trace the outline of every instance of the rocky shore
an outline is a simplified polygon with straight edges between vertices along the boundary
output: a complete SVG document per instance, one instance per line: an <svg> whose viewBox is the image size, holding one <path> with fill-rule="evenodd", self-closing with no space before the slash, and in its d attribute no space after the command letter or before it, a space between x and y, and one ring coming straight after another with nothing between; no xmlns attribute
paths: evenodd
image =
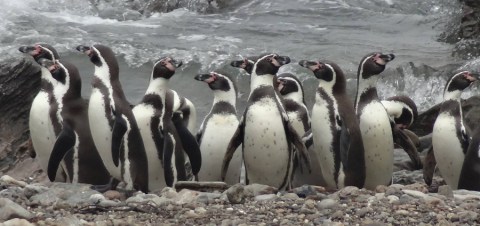
<svg viewBox="0 0 480 226"><path fill-rule="evenodd" d="M378 186L375 192L354 187L347 187L337 191L330 191L318 186L303 186L287 191L278 192L276 188L258 184L246 185L237 184L223 191L220 186L202 191L186 189L177 190L169 188L147 194L139 192L134 193L123 191L108 191L102 194L90 189L88 185L57 183L43 184L22 182L5 175L0 178L0 225L147 225L358 225L469 225L480 224L480 217L478 211L480 207L480 193L462 190L453 191L446 185L438 186L438 193L429 192L426 185L420 182L406 185L396 184L389 186Z"/></svg>

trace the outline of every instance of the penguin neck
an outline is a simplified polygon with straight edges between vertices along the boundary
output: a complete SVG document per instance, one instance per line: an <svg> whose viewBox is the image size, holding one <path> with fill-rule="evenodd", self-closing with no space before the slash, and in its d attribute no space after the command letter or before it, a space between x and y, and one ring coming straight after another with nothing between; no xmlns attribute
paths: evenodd
<svg viewBox="0 0 480 226"><path fill-rule="evenodd" d="M451 100L460 102L460 98L462 93L463 92L459 90L456 90L452 91L445 91L443 97L444 97L444 101L446 101Z"/></svg>
<svg viewBox="0 0 480 226"><path fill-rule="evenodd" d="M109 66L105 63L103 63L102 66L95 66L94 76L101 80L104 85L113 92L114 92L120 97L124 99L126 99L124 94L123 91L120 81L119 82L118 70L114 69L115 70L110 70Z"/></svg>
<svg viewBox="0 0 480 226"><path fill-rule="evenodd" d="M41 89L47 89L53 85L56 81L52 76L49 70L44 67L41 67L41 81L42 79L41 85Z"/></svg>
<svg viewBox="0 0 480 226"><path fill-rule="evenodd" d="M357 108L359 104L362 99L362 95L369 93L373 98L378 99L378 95L376 87L376 85L378 78L377 76L372 76L367 79L363 79L359 77L357 83L357 91L355 101L355 108Z"/></svg>
<svg viewBox="0 0 480 226"><path fill-rule="evenodd" d="M236 95L235 91L232 90L228 91L215 90L213 91L214 95L213 105L214 105L220 102L224 102L229 103L233 106L236 106Z"/></svg>
<svg viewBox="0 0 480 226"><path fill-rule="evenodd" d="M151 77L151 80L148 87L146 91L146 94L156 94L161 96L163 101L164 100L165 100L166 93L169 88L169 79L161 78L155 78Z"/></svg>
<svg viewBox="0 0 480 226"><path fill-rule="evenodd" d="M292 92L282 96L286 99L289 99L295 102L300 103L304 103L304 99L302 93L302 91L298 91L296 92Z"/></svg>
<svg viewBox="0 0 480 226"><path fill-rule="evenodd" d="M251 76L251 91L261 86L271 86L273 89L273 80L275 75L271 74L258 75L254 72Z"/></svg>

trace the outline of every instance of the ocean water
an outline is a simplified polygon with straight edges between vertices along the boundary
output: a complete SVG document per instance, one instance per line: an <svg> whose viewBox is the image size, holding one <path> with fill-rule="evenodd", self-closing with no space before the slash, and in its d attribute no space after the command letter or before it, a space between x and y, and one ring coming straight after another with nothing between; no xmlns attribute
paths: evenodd
<svg viewBox="0 0 480 226"><path fill-rule="evenodd" d="M58 49L62 58L75 64L80 70L83 80L83 97L88 98L90 94L90 81L94 67L85 56L74 50L78 44L89 45L99 43L109 46L114 50L120 63L120 73L122 85L130 102L135 105L142 97L148 84L153 62L163 56L170 56L182 60L184 64L171 80L171 87L196 104L198 125L211 107L212 95L207 85L192 79L197 74L219 69L235 76L239 91L238 111L243 112L249 91L248 83L249 77L243 72L229 66L230 60L239 59L243 56L258 55L262 53L273 52L291 57L292 63L281 68L280 72L290 72L296 74L305 84L307 105L312 106L317 81L311 73L296 63L303 59L327 59L338 63L343 69L348 78L348 88L353 98L356 87L356 72L360 59L369 52L378 51L396 54L396 59L388 65L388 69L378 83L379 93L382 98L405 93L415 100L421 111L441 101L444 84L449 75L417 77L407 70L406 76L401 78L389 77L390 72L407 67L409 62L419 65L424 64L434 67L439 67L453 63L459 63L459 69L476 69L480 63L477 59L463 61L452 56L452 45L437 41L440 34L449 27L445 25L460 14L461 6L452 0L299 0L258 0L232 1L230 6L208 13L197 9L196 4L203 7L206 3L199 0L191 0L189 7L176 9L167 13L160 13L144 16L126 8L122 0L111 0L100 7L91 5L91 1L65 0L18 0L14 1L0 1L0 60L10 57L22 57L17 47L40 42L49 43ZM478 89L473 88L465 96L478 94Z"/></svg>

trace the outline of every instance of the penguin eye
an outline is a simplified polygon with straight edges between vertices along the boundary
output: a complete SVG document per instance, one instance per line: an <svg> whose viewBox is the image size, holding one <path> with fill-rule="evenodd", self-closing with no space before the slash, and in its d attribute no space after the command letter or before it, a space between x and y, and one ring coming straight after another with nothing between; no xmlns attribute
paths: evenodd
<svg viewBox="0 0 480 226"><path fill-rule="evenodd" d="M272 59L274 58L271 57L267 58L268 63L269 62L272 62L274 60Z"/></svg>
<svg viewBox="0 0 480 226"><path fill-rule="evenodd" d="M162 61L159 63L163 66L167 65L167 62L166 61Z"/></svg>

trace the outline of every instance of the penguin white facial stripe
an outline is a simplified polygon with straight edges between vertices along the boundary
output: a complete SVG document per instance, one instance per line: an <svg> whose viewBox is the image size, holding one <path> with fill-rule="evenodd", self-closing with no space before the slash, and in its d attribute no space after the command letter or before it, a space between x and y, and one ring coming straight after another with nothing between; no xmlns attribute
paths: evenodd
<svg viewBox="0 0 480 226"><path fill-rule="evenodd" d="M70 86L70 77L69 72L65 66L59 62L56 62L57 67L59 67L63 70L64 70L66 76L65 79L65 84L60 83L62 82L57 82L54 86L54 90L53 90L55 98L58 104L58 109L56 113L58 118L61 122L63 121L63 117L61 115L62 109L63 111L63 100L62 100L66 93L67 93Z"/></svg>
<svg viewBox="0 0 480 226"><path fill-rule="evenodd" d="M52 61L56 62L54 61L56 61L55 56L51 50L42 46L39 47L44 51L48 52L51 57L52 57Z"/></svg>
<svg viewBox="0 0 480 226"><path fill-rule="evenodd" d="M107 87L109 95L109 98L112 106L115 106L115 102L113 96L113 89L110 80L110 71L109 67L104 58L96 48L92 46L90 50L91 51L95 51L97 54L102 64L101 68L95 65L95 72L94 76L100 79L105 86Z"/></svg>

